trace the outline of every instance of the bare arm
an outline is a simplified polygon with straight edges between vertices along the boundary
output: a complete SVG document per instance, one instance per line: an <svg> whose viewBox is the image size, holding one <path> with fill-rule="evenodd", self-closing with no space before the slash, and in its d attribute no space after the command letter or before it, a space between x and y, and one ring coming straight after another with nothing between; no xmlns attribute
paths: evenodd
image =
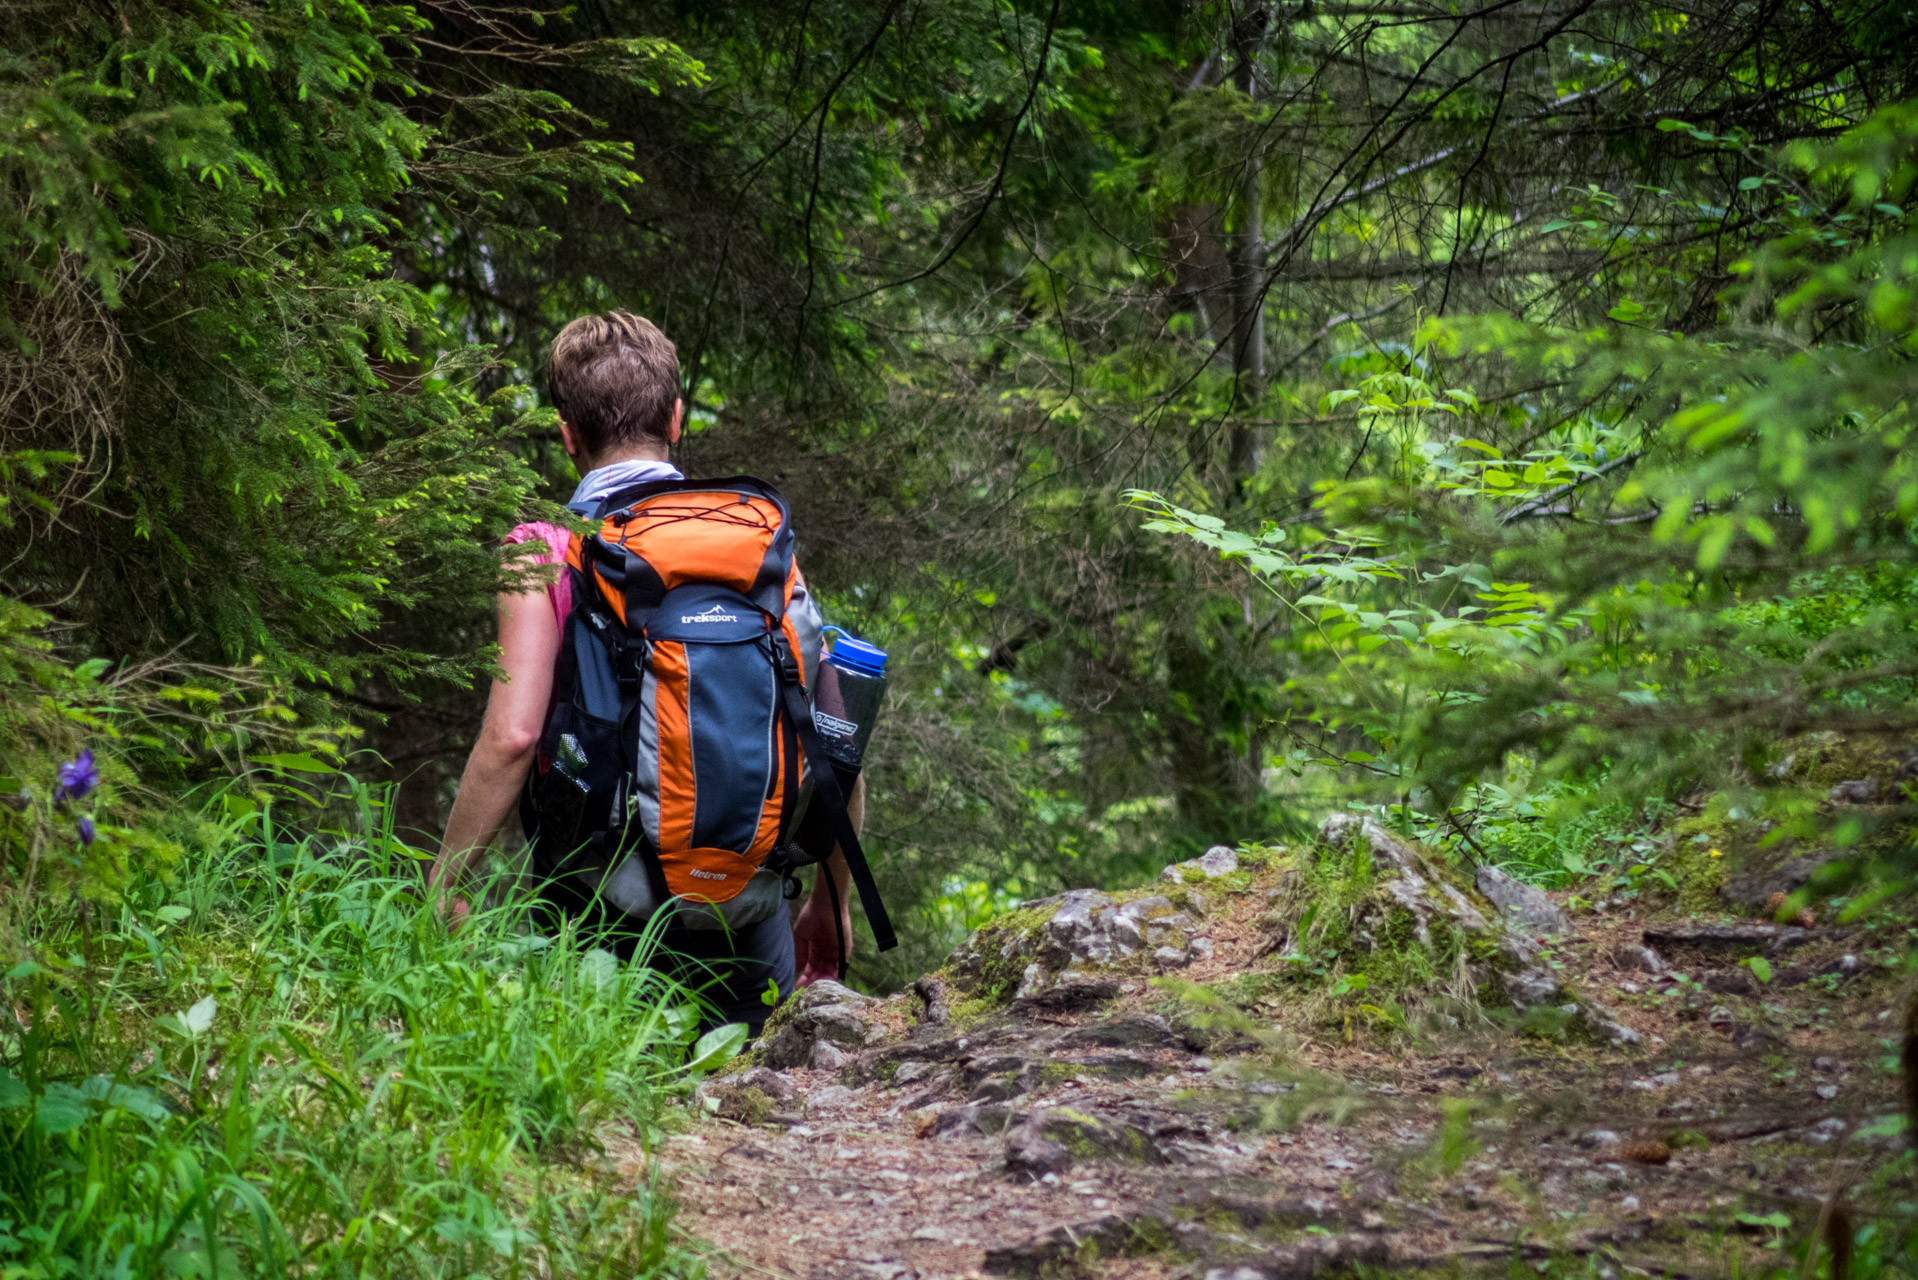
<svg viewBox="0 0 1918 1280"><path fill-rule="evenodd" d="M500 670L491 687L482 730L465 766L438 856L428 881L431 887L452 893L484 852L515 807L543 727L560 647L560 630L545 590L501 594L499 601ZM463 901L451 907L456 920L464 916Z"/></svg>

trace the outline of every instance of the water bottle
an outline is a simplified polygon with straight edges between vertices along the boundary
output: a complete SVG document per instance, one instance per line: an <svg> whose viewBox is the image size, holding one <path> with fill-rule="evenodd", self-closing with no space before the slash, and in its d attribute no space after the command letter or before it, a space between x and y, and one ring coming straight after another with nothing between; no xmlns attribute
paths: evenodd
<svg viewBox="0 0 1918 1280"><path fill-rule="evenodd" d="M831 648L817 669L812 715L821 746L845 786L862 770L863 754L877 720L885 694L887 653L834 627L828 627L827 633L834 636Z"/></svg>

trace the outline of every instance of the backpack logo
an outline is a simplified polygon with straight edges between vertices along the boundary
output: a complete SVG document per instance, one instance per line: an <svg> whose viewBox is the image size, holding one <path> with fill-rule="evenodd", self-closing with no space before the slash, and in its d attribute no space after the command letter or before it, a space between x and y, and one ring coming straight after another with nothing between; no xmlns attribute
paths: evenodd
<svg viewBox="0 0 1918 1280"><path fill-rule="evenodd" d="M725 611L724 605L715 604L707 610L691 615L682 615L680 621L684 624L711 623L731 623L739 621L737 615Z"/></svg>
<svg viewBox="0 0 1918 1280"><path fill-rule="evenodd" d="M695 878L721 881L729 879L729 875L704 870L697 868L690 868L688 874Z"/></svg>

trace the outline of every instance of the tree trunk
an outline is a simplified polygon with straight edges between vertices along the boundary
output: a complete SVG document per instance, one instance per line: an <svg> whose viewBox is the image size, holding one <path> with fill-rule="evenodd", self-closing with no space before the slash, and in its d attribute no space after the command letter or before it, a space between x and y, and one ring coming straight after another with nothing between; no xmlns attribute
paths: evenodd
<svg viewBox="0 0 1918 1280"><path fill-rule="evenodd" d="M1229 468L1234 487L1242 486L1259 465L1259 431L1247 419L1263 400L1265 389L1262 247L1262 166L1256 149L1249 149L1242 167L1234 204L1236 217L1229 253L1233 311L1231 335L1234 382L1233 412L1237 417L1230 435ZM1232 39L1236 61L1235 86L1249 98L1257 97L1256 56L1266 34L1270 14L1263 6L1249 9L1233 24Z"/></svg>

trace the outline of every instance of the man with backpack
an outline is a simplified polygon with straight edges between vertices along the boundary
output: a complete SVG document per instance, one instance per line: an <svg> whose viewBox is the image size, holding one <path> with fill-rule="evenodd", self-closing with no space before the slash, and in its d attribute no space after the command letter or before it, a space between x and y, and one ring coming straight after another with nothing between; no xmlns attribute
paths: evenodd
<svg viewBox="0 0 1918 1280"><path fill-rule="evenodd" d="M506 541L534 544L533 561L557 566L555 581L542 589L503 592L499 600L500 668L429 881L456 927L468 913L458 886L516 808L528 834L543 904L630 959L649 923L664 911L655 961L704 991L722 1022L747 1022L756 1035L771 1009L764 994L843 974L851 943L849 881L857 880L882 951L893 943L859 846L864 782L845 794L821 750L808 699L821 654L822 618L795 563L788 507L775 488L749 477L688 482L667 458L683 427L676 348L647 319L617 311L573 320L553 341L548 372L563 444L582 478L569 506L594 530L582 536L543 522L519 525ZM824 860L796 920L785 905L798 892L797 869Z"/></svg>

